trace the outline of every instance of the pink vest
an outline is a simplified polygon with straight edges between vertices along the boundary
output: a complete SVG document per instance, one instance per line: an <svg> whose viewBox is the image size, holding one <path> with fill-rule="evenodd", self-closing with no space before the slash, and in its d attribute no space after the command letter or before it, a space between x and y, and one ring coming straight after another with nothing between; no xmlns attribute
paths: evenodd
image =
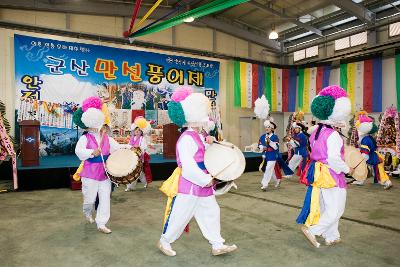
<svg viewBox="0 0 400 267"><path fill-rule="evenodd" d="M130 139L129 145L130 145L137 148L138 147L140 147L140 144L143 137L141 136L138 137L140 138L135 138L135 137L133 134Z"/></svg>
<svg viewBox="0 0 400 267"><path fill-rule="evenodd" d="M193 183L181 176L179 182L178 189L178 193L186 194L190 194L191 191L193 196L206 197L213 195L214 193L213 187L202 187ZM186 130L180 137L177 144L183 136L187 135L191 136L196 143L198 147L198 149L194 156L194 160L201 165L204 165L204 161L205 147L200 137L195 131ZM179 155L178 148L176 150L177 163L179 167L182 167ZM208 173L206 169L202 170L206 173Z"/></svg>
<svg viewBox="0 0 400 267"><path fill-rule="evenodd" d="M318 161L327 164L327 160L328 156L327 151L327 140L329 136L336 130L324 127L323 127L320 132L319 136L317 140L315 140L315 136L317 132L317 129L313 132L309 139L311 147L310 159L314 161ZM339 188L346 188L347 186L344 173L337 174L336 172L329 168L329 170L336 183ZM344 146L342 146L341 151L341 157L344 161Z"/></svg>
<svg viewBox="0 0 400 267"><path fill-rule="evenodd" d="M107 179L107 178L104 167L103 162L91 162L85 159L83 169L80 174L81 177L92 179L99 181L103 181ZM104 135L102 140L101 141L101 149L103 156L108 156L110 153L110 148L109 139L107 135ZM89 149L97 149L98 147L97 141L93 135L89 133L85 135L87 139L87 143L86 148Z"/></svg>

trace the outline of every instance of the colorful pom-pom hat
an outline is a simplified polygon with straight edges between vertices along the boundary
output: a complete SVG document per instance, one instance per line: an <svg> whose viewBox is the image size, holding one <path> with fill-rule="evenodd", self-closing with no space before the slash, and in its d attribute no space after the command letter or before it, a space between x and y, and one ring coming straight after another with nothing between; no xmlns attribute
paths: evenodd
<svg viewBox="0 0 400 267"><path fill-rule="evenodd" d="M73 122L79 127L83 129L93 128L94 129L99 129L105 124L110 125L110 116L107 107L100 98L96 96L92 96L87 98L83 101L81 106L74 112L73 117Z"/></svg>
<svg viewBox="0 0 400 267"><path fill-rule="evenodd" d="M171 100L168 104L168 113L169 117L173 123L181 127L203 127L208 125L209 119L209 114L211 110L211 104L208 98L204 94L200 93L194 93L192 87L180 87L171 95Z"/></svg>
<svg viewBox="0 0 400 267"><path fill-rule="evenodd" d="M378 131L378 127L377 126L374 122L373 118L369 117L367 112L365 111L361 111L356 115L357 119L355 123L357 130L360 134L373 134L377 132Z"/></svg>
<svg viewBox="0 0 400 267"><path fill-rule="evenodd" d="M314 117L318 118L322 123L329 124L335 124L344 123L347 119L351 112L351 104L350 100L347 95L346 91L340 87L336 85L332 85L322 89L318 95L314 98L311 104L311 111Z"/></svg>
<svg viewBox="0 0 400 267"><path fill-rule="evenodd" d="M136 117L132 125L131 124L131 129L132 131L136 129L137 128L139 128L144 134L148 134L149 133L151 129L151 125L149 121L147 121L143 116L139 116L137 117Z"/></svg>

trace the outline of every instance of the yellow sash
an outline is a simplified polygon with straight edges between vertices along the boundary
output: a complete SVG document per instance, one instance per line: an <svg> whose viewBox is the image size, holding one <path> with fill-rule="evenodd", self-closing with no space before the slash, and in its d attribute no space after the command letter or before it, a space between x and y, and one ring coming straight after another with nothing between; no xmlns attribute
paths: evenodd
<svg viewBox="0 0 400 267"><path fill-rule="evenodd" d="M389 176L387 174L384 169L384 158L380 153L376 151L376 153L381 161L382 162L378 164L378 170L380 177L380 183L383 184L388 180L389 180Z"/></svg>
<svg viewBox="0 0 400 267"><path fill-rule="evenodd" d="M313 187L311 197L310 212L305 223L306 226L314 225L318 223L320 218L320 188L331 188L336 186L336 182L333 178L330 172L328 166L320 162L316 162L314 172L314 181L312 185Z"/></svg>
<svg viewBox="0 0 400 267"><path fill-rule="evenodd" d="M76 172L73 176L73 179L78 182L81 179L80 174L83 168L84 162L85 161L82 161L79 166Z"/></svg>
<svg viewBox="0 0 400 267"><path fill-rule="evenodd" d="M164 220L163 225L165 224L170 212L173 198L178 194L178 187L179 181L181 174L181 168L177 167L169 178L165 181L163 183L160 188L160 192L161 191L168 197L164 216Z"/></svg>

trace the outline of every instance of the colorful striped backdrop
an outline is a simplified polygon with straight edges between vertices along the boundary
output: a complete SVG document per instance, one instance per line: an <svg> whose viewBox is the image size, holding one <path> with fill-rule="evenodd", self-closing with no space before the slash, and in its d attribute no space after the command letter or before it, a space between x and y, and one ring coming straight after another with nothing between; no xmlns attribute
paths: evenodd
<svg viewBox="0 0 400 267"><path fill-rule="evenodd" d="M262 65L248 63L244 62L234 61L234 105L237 107L248 108L252 108L256 99L264 94L267 98L270 104L272 111L294 112L296 108L296 69L282 69L262 66Z"/></svg>
<svg viewBox="0 0 400 267"><path fill-rule="evenodd" d="M306 113L310 112L310 106L313 99L319 92L323 88L329 85L330 70L330 66L318 66L320 67L307 68L298 70L298 89L297 93L298 99L297 105L299 109Z"/></svg>
<svg viewBox="0 0 400 267"><path fill-rule="evenodd" d="M395 66L396 84L397 102L397 107L400 111L400 54L397 54L395 57Z"/></svg>
<svg viewBox="0 0 400 267"><path fill-rule="evenodd" d="M349 96L352 103L352 111L366 110L368 112L382 112L382 58L379 57L362 61L349 63L340 65L340 86L347 90Z"/></svg>

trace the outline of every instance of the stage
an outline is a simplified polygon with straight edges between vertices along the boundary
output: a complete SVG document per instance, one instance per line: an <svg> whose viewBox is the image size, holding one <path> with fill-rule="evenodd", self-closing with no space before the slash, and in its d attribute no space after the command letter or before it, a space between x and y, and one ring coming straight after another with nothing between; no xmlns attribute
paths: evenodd
<svg viewBox="0 0 400 267"><path fill-rule="evenodd" d="M59 156L52 156L40 157L40 166L22 167L20 159L17 166L19 190L31 190L55 188L65 188L71 186L70 175L74 174L80 163L79 159L74 155L63 155ZM177 165L175 159L165 159L162 155L156 154L151 156L150 164L154 180L164 180L168 178ZM245 172L257 171L261 160L261 154L249 152L244 152L246 160L246 168Z"/></svg>

